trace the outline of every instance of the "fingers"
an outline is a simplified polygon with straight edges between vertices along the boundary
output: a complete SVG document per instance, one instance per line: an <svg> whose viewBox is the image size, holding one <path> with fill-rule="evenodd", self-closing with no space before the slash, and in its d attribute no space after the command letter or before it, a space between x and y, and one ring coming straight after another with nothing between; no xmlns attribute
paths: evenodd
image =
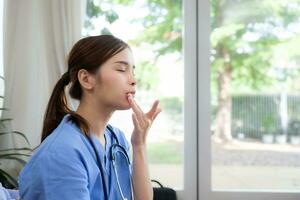
<svg viewBox="0 0 300 200"><path fill-rule="evenodd" d="M131 94L128 94L128 101L135 115L134 114L135 120L137 120L143 118L144 114L145 115L141 108L139 106L136 102ZM162 110L158 107L159 105L159 100L155 100L151 108L147 114L146 115L150 120L154 120L156 117L161 111Z"/></svg>
<svg viewBox="0 0 300 200"><path fill-rule="evenodd" d="M152 119L157 110L159 104L159 100L156 100L153 104L151 109L150 110L147 114L147 116L151 118Z"/></svg>
<svg viewBox="0 0 300 200"><path fill-rule="evenodd" d="M132 113L132 119L135 127L138 127L139 125L136 114L134 113Z"/></svg>
<svg viewBox="0 0 300 200"><path fill-rule="evenodd" d="M146 140L147 134L154 120L161 111L159 107L159 102L158 100L154 101L154 102L151 108L148 113L145 114L135 101L132 95L129 94L127 97L130 105L133 111L132 116L134 127L133 133L131 137L131 142L133 146L137 145L146 144Z"/></svg>
<svg viewBox="0 0 300 200"><path fill-rule="evenodd" d="M131 94L128 94L128 101L133 111L136 115L140 116L144 113L143 112L139 106L138 106L133 97Z"/></svg>
<svg viewBox="0 0 300 200"><path fill-rule="evenodd" d="M153 105L151 109L147 114L148 118L149 118L153 121L161 111L161 108L157 107L159 106L159 102L160 101L156 100Z"/></svg>
<svg viewBox="0 0 300 200"><path fill-rule="evenodd" d="M157 116L162 110L160 108L158 109L157 110L154 115L152 119L153 122Z"/></svg>

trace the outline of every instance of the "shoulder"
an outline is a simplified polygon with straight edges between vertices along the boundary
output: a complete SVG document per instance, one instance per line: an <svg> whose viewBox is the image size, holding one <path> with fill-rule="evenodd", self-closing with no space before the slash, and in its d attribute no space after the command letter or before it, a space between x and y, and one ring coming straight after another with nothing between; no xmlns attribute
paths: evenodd
<svg viewBox="0 0 300 200"><path fill-rule="evenodd" d="M30 171L34 169L43 172L47 173L47 170L44 170L48 167L54 167L63 165L65 166L67 165L79 167L80 164L82 168L89 153L89 145L87 140L83 134L77 130L72 123L67 121L63 120L59 125L40 145L35 151L29 161L25 166L23 170L24 173Z"/></svg>
<svg viewBox="0 0 300 200"><path fill-rule="evenodd" d="M85 149L88 145L88 141L86 137L75 124L66 117L65 117L59 125L51 134L51 135L46 138L41 145L41 152L43 148L44 149L49 153L57 154L56 153L66 152L76 150L80 150Z"/></svg>
<svg viewBox="0 0 300 200"><path fill-rule="evenodd" d="M83 136L67 124L60 124L61 126L54 130L52 134L46 138L36 151L22 170L19 177L20 192L23 194L28 190L32 190L34 188L43 192L52 191L51 187L56 187L59 180L65 184L75 184L72 182L78 182L82 185L86 184L88 180L88 176L87 172L88 168L88 162L90 158L90 154L87 146L84 142ZM48 184L47 188L43 187Z"/></svg>

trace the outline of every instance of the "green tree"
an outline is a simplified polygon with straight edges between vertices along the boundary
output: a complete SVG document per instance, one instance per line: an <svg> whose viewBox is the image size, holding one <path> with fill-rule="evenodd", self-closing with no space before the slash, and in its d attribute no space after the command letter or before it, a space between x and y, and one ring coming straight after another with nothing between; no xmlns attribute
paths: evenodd
<svg viewBox="0 0 300 200"><path fill-rule="evenodd" d="M265 75L272 66L273 51L276 46L283 42L276 32L280 28L284 28L291 24L299 20L299 1L271 1L267 0L263 1L251 0L242 1L236 0L211 0L211 18L212 22L211 27L212 28L211 39L213 60L212 61L212 79L215 83L217 94L217 111L215 121L216 128L215 133L216 138L226 141L231 141L231 97L233 90L236 92L239 85L247 86L253 90L259 89L262 86L267 85L275 81L275 80Z"/></svg>
<svg viewBox="0 0 300 200"><path fill-rule="evenodd" d="M93 32L95 32L95 25L93 21L95 19L106 21L101 27L100 30L96 30L97 34L112 34L108 26L113 23L117 21L119 17L118 13L114 9L116 5L120 6L130 6L135 2L132 0L112 0L114 1L100 0L96 1L92 0L87 0L87 4L86 11L87 18L85 20L84 27L87 35L89 35ZM135 72L137 79L139 89L148 90L155 88L158 84L159 80L159 76L156 75L159 74L159 70L156 66L156 62L158 58L156 55L156 58L150 61L142 60L136 63L137 68L136 68ZM130 45L135 45L137 46L141 44L142 39L141 37L137 39L129 42ZM105 9L101 7L107 8Z"/></svg>
<svg viewBox="0 0 300 200"><path fill-rule="evenodd" d="M142 19L136 19L133 21L138 21L143 24L145 30L140 36L133 41L135 44L139 44L146 43L153 45L155 54L158 56L163 56L169 53L181 53L182 49L182 30L183 24L182 9L182 0L148 0L144 6L146 6L148 12L146 17Z"/></svg>
<svg viewBox="0 0 300 200"><path fill-rule="evenodd" d="M105 21L109 24L111 24L115 22L119 17L119 16L114 10L112 6L110 9L105 9L107 10L102 9L101 4L103 3L112 5L113 2L108 1L104 1L100 0L99 1L87 0L86 9L86 17L84 23L84 27L87 33L85 34L90 35L91 33L91 31L95 30L95 26L92 22L93 19L98 18L104 18ZM110 30L105 26L99 30L98 34L111 34ZM96 1L97 3L97 4L95 3Z"/></svg>
<svg viewBox="0 0 300 200"><path fill-rule="evenodd" d="M281 0L276 1L272 0L266 0L262 1L254 0L211 0L211 51L212 59L211 63L212 95L215 99L216 105L214 121L215 125L215 136L224 141L231 141L231 97L234 92L242 92L246 87L250 91L255 91L276 82L275 78L266 76L267 72L274 64L275 51L279 52L288 45L292 46L297 49L293 42L288 42L279 36L278 31L298 22L300 13L299 0L291 0L287 1ZM182 27L183 21L181 0L149 0L144 5L147 9L147 17L133 20L140 21L146 30L137 38L132 43L138 45L145 43L152 45L155 50L157 58L165 55L169 53L178 53L180 59L182 47ZM115 0L114 3L120 3L124 5L129 5L135 1L130 0ZM292 58L299 61L299 55L296 50ZM292 56L287 56L288 60Z"/></svg>

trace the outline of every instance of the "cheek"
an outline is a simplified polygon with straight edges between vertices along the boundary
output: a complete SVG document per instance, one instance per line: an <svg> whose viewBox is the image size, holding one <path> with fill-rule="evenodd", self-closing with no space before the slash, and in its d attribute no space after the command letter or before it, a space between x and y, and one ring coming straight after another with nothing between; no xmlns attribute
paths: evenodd
<svg viewBox="0 0 300 200"><path fill-rule="evenodd" d="M124 83L124 77L119 76L121 75L111 73L111 74L101 77L101 81L99 85L103 91L104 92L107 94L112 94L114 96L119 94L122 95L122 90Z"/></svg>
<svg viewBox="0 0 300 200"><path fill-rule="evenodd" d="M108 87L113 87L115 84L117 80L116 76L113 74L106 74L106 75L101 77L100 82L101 85L107 88Z"/></svg>

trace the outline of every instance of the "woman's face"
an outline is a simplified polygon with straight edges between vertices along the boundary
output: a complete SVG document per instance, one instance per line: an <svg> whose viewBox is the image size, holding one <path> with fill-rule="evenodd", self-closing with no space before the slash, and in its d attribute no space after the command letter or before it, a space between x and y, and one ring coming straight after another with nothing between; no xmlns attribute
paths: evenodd
<svg viewBox="0 0 300 200"><path fill-rule="evenodd" d="M128 93L132 93L134 95L136 90L135 85L136 85L136 81L134 77L134 62L132 53L130 49L126 48L108 60L101 66L96 75L96 83L93 91L95 95L97 102L101 102L102 104L111 108L115 110L122 110L130 108L127 98Z"/></svg>

